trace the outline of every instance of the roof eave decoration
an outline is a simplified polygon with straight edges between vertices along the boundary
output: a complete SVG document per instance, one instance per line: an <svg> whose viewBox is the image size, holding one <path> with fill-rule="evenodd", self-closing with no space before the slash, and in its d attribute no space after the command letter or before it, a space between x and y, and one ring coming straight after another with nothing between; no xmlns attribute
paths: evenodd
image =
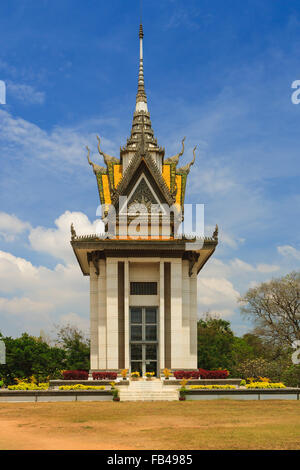
<svg viewBox="0 0 300 470"><path fill-rule="evenodd" d="M182 140L182 149L179 153L172 157L170 157L165 160L164 159L164 164L170 164L174 163L177 167L178 161L179 163L179 158L183 155L184 151L184 142L186 138L185 136Z"/></svg>
<svg viewBox="0 0 300 470"><path fill-rule="evenodd" d="M213 233L212 237L205 237L203 241L203 245L201 249L195 251L194 253L200 256L191 256L189 268L189 275L194 274L198 274L203 267L209 259L213 254L218 244L218 226L217 224Z"/></svg>
<svg viewBox="0 0 300 470"><path fill-rule="evenodd" d="M134 156L131 161L124 174L112 197L112 205L117 205L119 196L124 195L127 188L134 174L138 168L142 161L144 161L148 169L153 177L156 181L169 206L172 206L175 202L175 198L171 193L161 173L156 164L151 156L146 150L145 154L138 150Z"/></svg>

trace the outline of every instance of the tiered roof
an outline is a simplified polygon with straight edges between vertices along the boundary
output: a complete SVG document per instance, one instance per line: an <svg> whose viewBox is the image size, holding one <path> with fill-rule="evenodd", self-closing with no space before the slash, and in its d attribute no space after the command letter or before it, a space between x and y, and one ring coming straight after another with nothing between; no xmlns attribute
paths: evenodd
<svg viewBox="0 0 300 470"><path fill-rule="evenodd" d="M143 57L143 39L144 35L142 25L140 25L139 35L140 43L140 57L138 81L138 89L136 97L136 104L133 119L130 138L127 139L126 145L120 148L120 158L111 157L103 152L100 147L100 140L98 137L98 148L99 154L103 156L106 167L101 167L91 162L88 155L89 162L93 167L97 180L101 205L116 205L118 196L122 195L130 180L134 175L140 163L144 162L148 169L153 175L157 182L164 196L166 201L170 206L175 203L179 205L183 209L185 194L187 175L194 160L188 165L184 167L178 168L179 157L183 154L184 148L184 138L182 142L182 151L173 157L164 160L165 149L159 146L155 137L150 118L150 114L148 110L147 99L144 80Z"/></svg>

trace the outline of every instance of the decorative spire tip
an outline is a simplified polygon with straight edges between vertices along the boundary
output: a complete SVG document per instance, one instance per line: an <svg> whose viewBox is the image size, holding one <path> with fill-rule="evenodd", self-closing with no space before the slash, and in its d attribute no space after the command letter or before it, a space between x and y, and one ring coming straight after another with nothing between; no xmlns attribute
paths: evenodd
<svg viewBox="0 0 300 470"><path fill-rule="evenodd" d="M142 39L143 39L144 35L143 30L143 26L141 22L139 32L139 38Z"/></svg>

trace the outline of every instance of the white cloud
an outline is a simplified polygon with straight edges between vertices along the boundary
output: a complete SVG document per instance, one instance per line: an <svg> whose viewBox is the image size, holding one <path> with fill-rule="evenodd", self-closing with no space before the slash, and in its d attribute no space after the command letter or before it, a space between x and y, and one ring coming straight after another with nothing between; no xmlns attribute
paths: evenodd
<svg viewBox="0 0 300 470"><path fill-rule="evenodd" d="M213 195L217 193L221 195L226 194L234 190L238 190L240 185L235 181L233 175L228 168L223 168L218 166L218 165L211 161L210 166L203 171L203 168L197 167L197 164L193 169L193 171L190 175L191 182L190 191L192 193L199 194L199 185L201 188L201 190L209 195Z"/></svg>
<svg viewBox="0 0 300 470"><path fill-rule="evenodd" d="M75 326L80 329L80 330L86 334L88 334L90 327L90 323L89 318L83 318L77 314L72 312L69 313L61 316L59 320L60 324L63 325L70 325Z"/></svg>
<svg viewBox="0 0 300 470"><path fill-rule="evenodd" d="M89 292L87 278L83 277L78 265L74 264L63 265L58 263L53 270L43 266L35 266L29 261L6 252L0 251L0 294L0 312L6 319L6 324L14 330L18 327L20 332L26 330L37 335L42 327L48 331L53 324L60 322L60 317L71 312L83 318L88 317L89 307ZM2 333L4 326L3 321L1 327Z"/></svg>
<svg viewBox="0 0 300 470"><path fill-rule="evenodd" d="M235 281L237 277L245 276L249 279L253 278L253 276L262 276L265 274L277 271L281 268L277 265L269 264L259 264L253 265L246 262L238 258L234 258L226 262L223 261L216 257L213 257L207 264L204 268L204 276L214 276L212 277L235 279Z"/></svg>
<svg viewBox="0 0 300 470"><path fill-rule="evenodd" d="M241 260L237 258L233 259L235 260L230 261L230 266L236 273L241 272L247 272L270 273L275 272L279 270L281 266L270 264L256 264L256 266L252 265Z"/></svg>
<svg viewBox="0 0 300 470"><path fill-rule="evenodd" d="M8 294L19 293L25 293L25 297L41 301L46 301L54 307L66 304L69 300L71 304L75 303L78 298L83 291L83 286L82 275L79 268L75 263L66 265L57 264L54 269L50 269L44 266L35 266L29 261L6 252L0 251L0 292Z"/></svg>
<svg viewBox="0 0 300 470"><path fill-rule="evenodd" d="M168 22L163 26L167 29L183 27L193 30L200 28L203 23L211 20L212 16L211 14L203 14L199 8L188 8L190 9L175 7L169 17Z"/></svg>
<svg viewBox="0 0 300 470"><path fill-rule="evenodd" d="M219 226L219 245L225 245L229 247L229 248L236 249L245 242L245 239L237 237L228 232L221 227L221 229ZM205 235L211 237L215 229L215 226L209 225L205 225ZM219 247L218 245L218 249L219 251Z"/></svg>
<svg viewBox="0 0 300 470"><path fill-rule="evenodd" d="M218 313L225 317L232 316L237 305L237 300L240 296L239 292L234 287L230 281L224 278L204 277L203 278L200 273L198 280L198 310L202 313L208 311L211 313Z"/></svg>
<svg viewBox="0 0 300 470"><path fill-rule="evenodd" d="M25 315L29 313L36 317L36 320L40 321L40 317L43 316L53 308L52 304L48 302L34 301L28 298L24 297L20 298L15 297L11 299L5 298L0 298L0 311L15 315Z"/></svg>
<svg viewBox="0 0 300 470"><path fill-rule="evenodd" d="M33 228L30 232L29 237L31 248L36 251L48 253L49 254L56 258L64 260L66 263L70 263L74 262L74 255L70 245L70 227L73 222L77 235L84 235L98 233L102 233L104 230L104 225L99 219L91 223L86 215L80 212L73 212L67 211L54 221L57 228L53 229L42 227Z"/></svg>
<svg viewBox="0 0 300 470"><path fill-rule="evenodd" d="M45 100L45 93L38 91L30 85L15 83L11 82L7 82L7 88L8 100L9 98L9 94L11 94L18 100L26 104L43 104Z"/></svg>
<svg viewBox="0 0 300 470"><path fill-rule="evenodd" d="M289 245L285 245L281 246L278 246L277 249L280 254L284 256L291 257L297 260L300 260L300 250L298 250L295 248Z"/></svg>
<svg viewBox="0 0 300 470"><path fill-rule="evenodd" d="M30 224L22 221L14 215L11 215L4 212L0 212L0 239L1 237L8 241L14 241L17 235L21 234L21 233L30 228Z"/></svg>
<svg viewBox="0 0 300 470"><path fill-rule="evenodd" d="M75 167L87 165L86 154L86 145L97 152L96 147L97 142L95 133L91 133L85 128L83 123L80 127L69 128L55 127L49 133L38 126L21 118L12 116L8 111L0 110L0 137L2 154L14 161L17 155L21 155L23 159L28 159L36 165L36 161L55 164L56 171L58 165L66 171L73 172ZM108 139L102 138L102 145L107 153L113 153L114 145ZM91 159L100 164L104 164L98 153L95 155L91 155ZM97 122L93 121L92 123L87 123L89 128L98 126L101 121Z"/></svg>
<svg viewBox="0 0 300 470"><path fill-rule="evenodd" d="M270 273L275 272L279 270L280 270L280 266L276 265L260 264L257 265L257 270L261 273Z"/></svg>
<svg viewBox="0 0 300 470"><path fill-rule="evenodd" d="M251 287L269 279L265 279L267 274L277 271L281 268L276 265L260 264L252 265L238 258L231 259L225 262L216 257L212 257L199 274L198 281L198 311L203 313L209 311L212 313L217 313L224 317L229 317L234 315L239 307L238 298Z"/></svg>
<svg viewBox="0 0 300 470"><path fill-rule="evenodd" d="M87 332L89 323L89 294L88 279L83 277L70 244L70 226L73 222L78 235L91 234L99 231L99 221L91 222L84 213L67 211L55 221L56 228L51 229L43 227L31 228L29 224L20 222L17 218L5 214L0 220L4 221L1 226L6 228L5 236L12 232L12 228L17 226L19 231L28 228L28 235L31 248L36 251L49 254L58 259L63 260L63 264L59 263L52 269L45 266L36 266L28 260L5 251L0 251L0 314L6 318L6 324L13 325L22 331L26 330L37 335L42 327L49 332L53 324L62 323L75 325Z"/></svg>

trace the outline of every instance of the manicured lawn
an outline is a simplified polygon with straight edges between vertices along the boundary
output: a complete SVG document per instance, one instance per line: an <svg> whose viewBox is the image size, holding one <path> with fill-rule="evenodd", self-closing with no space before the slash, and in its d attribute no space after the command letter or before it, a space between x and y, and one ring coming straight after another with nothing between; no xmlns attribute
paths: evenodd
<svg viewBox="0 0 300 470"><path fill-rule="evenodd" d="M199 449L300 449L300 401L251 401L247 402L223 400L195 402L133 402L48 403L0 403L0 449L147 449L186 450Z"/></svg>

